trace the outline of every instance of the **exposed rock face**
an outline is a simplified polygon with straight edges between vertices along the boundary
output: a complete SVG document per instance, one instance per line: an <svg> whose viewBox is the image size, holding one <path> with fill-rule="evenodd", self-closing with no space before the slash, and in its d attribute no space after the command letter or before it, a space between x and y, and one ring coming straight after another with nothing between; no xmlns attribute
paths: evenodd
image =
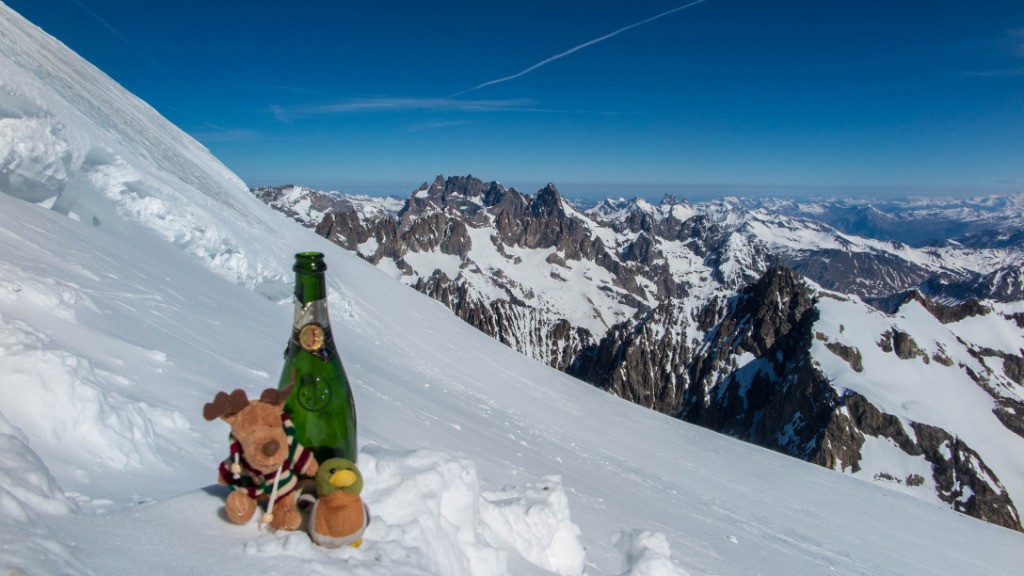
<svg viewBox="0 0 1024 576"><path fill-rule="evenodd" d="M941 304L929 298L919 297L927 309L939 320L944 324L948 324L960 321L969 317L982 316L991 313L991 308L983 305L976 299L970 299L960 304L949 306Z"/></svg>
<svg viewBox="0 0 1024 576"><path fill-rule="evenodd" d="M859 394L849 393L844 399L845 413L837 413L827 433L826 449L820 453L818 462L828 467L839 465L852 467L857 472L860 458L859 448L865 435L888 439L910 456L923 456L932 468L932 475L940 498L958 511L1011 529L1022 530L1019 513L998 479L975 452L962 441L940 428L920 423L911 423L914 437L909 436L898 418L881 412Z"/></svg>
<svg viewBox="0 0 1024 576"><path fill-rule="evenodd" d="M943 276L933 277L921 285L921 289L933 297L955 300L962 300L982 298L990 298L998 301L1009 302L1024 300L1024 271L1019 264L1013 264L985 273L972 273L963 278L956 278L948 279Z"/></svg>
<svg viewBox="0 0 1024 576"><path fill-rule="evenodd" d="M863 396L849 391L840 397L814 363L809 353L813 332L817 312L811 292L793 271L775 266L760 279L724 303L712 302L699 316L703 327L710 327L704 340L692 346L670 344L680 339L660 327L686 323L669 306L661 306L647 314L613 328L590 353L570 368L570 372L618 395L694 423L836 470L859 471L865 437L886 438L910 457L923 457L932 466L932 475L941 499L964 513L1018 530L1022 529L1016 508L999 480L968 445L939 428L913 422L913 437L896 417L882 412ZM891 350L904 359L922 358L923 353L910 336L894 328L884 336ZM863 370L862 356L857 349L834 341L825 345L859 371ZM999 417L1024 431L1024 404L1003 403ZM917 476L898 480L912 486L923 484L924 478ZM744 365L737 358L753 358Z"/></svg>
<svg viewBox="0 0 1024 576"><path fill-rule="evenodd" d="M849 391L842 399L840 409L833 413L826 434L826 438L821 450L814 461L827 467L839 469L851 468L853 472L860 471L861 449L865 436L884 437L892 440L905 452L910 453L914 450L914 441L908 437L899 419L880 411L861 395Z"/></svg>
<svg viewBox="0 0 1024 576"><path fill-rule="evenodd" d="M687 393L681 417L685 420L703 425L806 460L811 460L818 447L828 415L839 399L810 359L809 352L817 313L812 296L795 273L785 268L773 267L756 283L746 288L727 303L728 311L700 346L690 370L692 385ZM736 356L750 355L756 359L742 366L736 365Z"/></svg>
<svg viewBox="0 0 1024 576"><path fill-rule="evenodd" d="M491 228L491 243L512 266L517 258L509 254L516 248L553 249L545 261L571 271L571 261L588 260L612 270L617 288L646 297L631 270L614 258L580 218L567 213L557 189L550 184L531 198L494 182L486 183L470 176L445 179L439 175L432 184L420 186L394 215L374 213L368 219L349 206L340 205L315 226L318 233L375 264L390 259L407 276L418 276L409 285L447 305L456 315L488 335L558 369L566 369L583 348L594 345L594 337L587 328L574 325L537 307L529 301L533 291L501 276L499 268L492 271L492 282L505 296L486 299L471 285L470 278L483 272L473 258L472 229ZM455 257L461 262L459 273L452 275L441 270L417 270L409 263L413 254L437 253Z"/></svg>
<svg viewBox="0 0 1024 576"><path fill-rule="evenodd" d="M893 346L895 354L900 358L906 360L919 356L923 358L927 361L927 357L914 340L909 334L898 330L893 330Z"/></svg>
<svg viewBox="0 0 1024 576"><path fill-rule="evenodd" d="M983 316L992 312L991 308L984 305L974 297L955 304L944 304L927 295L921 291L916 289L894 294L884 299L873 299L872 303L881 310L892 313L911 301L917 301L937 319L944 324L958 322L967 318L977 316Z"/></svg>
<svg viewBox="0 0 1024 576"><path fill-rule="evenodd" d="M1009 316L1010 319L1014 320L1018 327L1024 329L1024 313L1017 313Z"/></svg>
<svg viewBox="0 0 1024 576"><path fill-rule="evenodd" d="M685 342L679 328L692 321L672 305L664 305L611 329L596 348L586 353L570 368L570 372L618 395L694 423L805 459L813 460L831 411L839 399L809 358L809 345L816 313L813 297L795 274L786 268L774 267L755 283L727 301L712 300L699 315L702 325L711 327L703 341ZM739 367L736 357L746 354L757 359Z"/></svg>
<svg viewBox="0 0 1024 576"><path fill-rule="evenodd" d="M833 249L813 251L812 253L781 257L780 263L792 267L795 271L829 289L857 295L863 298L870 298L880 293L893 293L915 287L928 280L933 273L918 265L901 261L895 255L855 252Z"/></svg>
<svg viewBox="0 0 1024 576"><path fill-rule="evenodd" d="M535 249L554 248L568 260L600 260L606 251L600 238L593 236L590 229L583 220L569 216L563 207L562 198L553 184L549 184L541 190L524 207L517 201L512 201L513 211L504 210L500 202L490 210L496 217L496 230L501 241L507 245Z"/></svg>
<svg viewBox="0 0 1024 576"><path fill-rule="evenodd" d="M1024 401L1007 398L999 398L997 401L997 406L993 408L993 412L1004 426L1018 435L1024 438Z"/></svg>
<svg viewBox="0 0 1024 576"><path fill-rule="evenodd" d="M911 335L894 328L882 334L881 339L878 343L879 347L888 352L895 352L896 356L904 360L920 357L925 364L930 362L928 355L919 347Z"/></svg>
<svg viewBox="0 0 1024 576"><path fill-rule="evenodd" d="M559 370L566 370L581 350L593 345L594 337L587 329L573 326L565 319L552 320L513 295L487 303L475 296L470 286L464 282L450 279L442 272L437 271L428 278L419 280L413 288L443 303L462 319L482 332L517 350L528 350L542 357L538 359Z"/></svg>
<svg viewBox="0 0 1024 576"><path fill-rule="evenodd" d="M329 212L317 225L314 231L350 251L356 251L359 245L367 241L371 236L371 231L363 227L358 215L355 211Z"/></svg>
<svg viewBox="0 0 1024 576"><path fill-rule="evenodd" d="M666 304L628 321L613 326L598 343L581 351L568 369L568 373L640 405L674 416L681 412L684 392L689 384L688 367L692 360L691 351L685 342L680 342L678 335L660 330L661 326L676 326L685 319L678 318L679 308Z"/></svg>
<svg viewBox="0 0 1024 576"><path fill-rule="evenodd" d="M305 224L319 220L323 214L341 209L345 203L344 199L337 195L315 191L300 186L288 185L281 187L264 187L254 188L252 191L259 199L299 222ZM301 197L306 202L294 202Z"/></svg>
<svg viewBox="0 0 1024 576"><path fill-rule="evenodd" d="M958 438L939 428L915 422L913 426L921 450L933 467L933 477L937 485L940 498L952 505L954 509L983 520L1018 531L1022 530L1019 514L999 481L978 455Z"/></svg>
<svg viewBox="0 0 1024 576"><path fill-rule="evenodd" d="M843 359L857 372L863 372L864 368L863 363L863 358L859 350L855 347L848 346L839 342L826 341L825 345L828 349L839 357Z"/></svg>
<svg viewBox="0 0 1024 576"><path fill-rule="evenodd" d="M1024 385L1024 358L1013 354L1005 353L1002 356L1004 362L1003 366L1004 374L1012 381L1020 385Z"/></svg>

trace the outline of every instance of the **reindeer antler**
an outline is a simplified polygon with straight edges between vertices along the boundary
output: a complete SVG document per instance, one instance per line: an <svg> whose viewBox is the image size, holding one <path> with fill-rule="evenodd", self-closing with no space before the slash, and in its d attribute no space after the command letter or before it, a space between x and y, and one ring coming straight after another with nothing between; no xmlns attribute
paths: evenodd
<svg viewBox="0 0 1024 576"><path fill-rule="evenodd" d="M284 404L293 389L293 384L289 384L287 387L281 390L277 390L272 388L264 390L259 401L280 406Z"/></svg>
<svg viewBox="0 0 1024 576"><path fill-rule="evenodd" d="M224 392L218 392L213 401L204 406L203 414L205 419L211 421L219 417L232 415L237 413L246 407L249 403L246 393L240 389L235 389L230 395Z"/></svg>

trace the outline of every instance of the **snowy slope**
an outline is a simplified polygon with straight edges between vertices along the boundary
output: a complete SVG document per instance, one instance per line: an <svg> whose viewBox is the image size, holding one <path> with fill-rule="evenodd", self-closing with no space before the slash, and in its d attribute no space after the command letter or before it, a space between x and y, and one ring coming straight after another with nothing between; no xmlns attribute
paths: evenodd
<svg viewBox="0 0 1024 576"><path fill-rule="evenodd" d="M905 429L910 430L909 422L914 421L956 431L958 439L975 449L988 467L995 472L1011 497L1019 501L1024 491L1024 453L1020 448L1020 438L993 414L994 396L1021 400L1024 396L1024 387L1009 378L1001 360L992 353L978 354L987 347L1012 354L1022 354L1020 347L1014 349L1012 344L1024 345L1023 330L1008 317L1024 312L1024 303L1004 304L989 303L995 308L984 316L971 317L944 325L917 300L909 300L894 314L886 314L870 308L858 300L833 296L819 299L820 318L813 327L819 336L813 343L812 354L841 396L846 389L866 396L877 408L900 419ZM915 472L929 483L933 480L931 471L905 470L907 455L880 451L896 449L891 440L878 439L874 452L865 454L858 476L892 485L909 493L915 492L910 486L875 475L887 474L900 480ZM914 355L903 358L879 345L886 333L916 334ZM862 360L862 370L858 371L828 348L827 344L838 344L857 350ZM970 374L982 375L990 388L990 393L971 378ZM932 488L924 485L916 492L935 497Z"/></svg>
<svg viewBox="0 0 1024 576"><path fill-rule="evenodd" d="M0 452L0 568L35 574L133 574L145 569L156 573L557 574L875 574L1016 573L1021 535L658 415L610 396L534 362L477 333L443 308L262 205L216 159L118 86L4 7L0 7L0 109L3 113L0 149L8 179L0 183ZM274 384L291 319L289 293L291 253L309 248L327 253L331 314L360 410L361 460L374 519L360 550L318 549L303 533L267 534L255 525L231 526L219 514L223 493L213 485L215 464L227 453L226 425L201 419L200 408L218 390L243 387L252 394Z"/></svg>
<svg viewBox="0 0 1024 576"><path fill-rule="evenodd" d="M144 561L163 561L162 574L304 568L322 574L335 562L356 573L546 573L524 558L577 574L583 549L588 574L614 574L658 560L670 549L677 566L692 574L817 573L831 568L845 574L937 574L954 565L960 573L1013 573L1021 535L655 414L607 395L529 360L475 332L437 304L373 271L370 266L309 234L305 247L326 249L331 267L332 313L359 403L367 499L377 516L360 551L331 552L314 547L303 534L269 535L253 524L236 528L218 516L222 494L212 486L215 464L226 452L225 426L200 419L200 407L218 389L242 386L253 392L272 384L291 310L211 274L172 247L149 246L144 252L56 214L1 196L4 239L3 357L5 397L19 399L3 403L4 450L20 455L17 466L4 465L3 564L21 566L31 573L133 573ZM611 539L619 533L643 553L622 555ZM526 543L518 548L494 535L502 524ZM100 448L137 461L99 460ZM44 386L45 400L24 390Z"/></svg>
<svg viewBox="0 0 1024 576"><path fill-rule="evenodd" d="M6 10L0 26L0 85L4 86L0 101L0 183L7 194L44 205L78 220L105 228L109 233L131 238L136 232L136 223L141 222L165 240L200 259L219 274L246 285L257 286L282 274L276 267L281 250L249 252L239 242L240 235L253 234L272 238L278 219L265 213L251 195L241 193L245 185L197 142L162 118L157 112L37 28Z"/></svg>

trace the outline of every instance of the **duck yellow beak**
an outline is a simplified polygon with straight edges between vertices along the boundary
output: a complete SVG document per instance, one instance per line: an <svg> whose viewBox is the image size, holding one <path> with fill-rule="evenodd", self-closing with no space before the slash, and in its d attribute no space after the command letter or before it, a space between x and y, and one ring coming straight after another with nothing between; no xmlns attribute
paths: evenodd
<svg viewBox="0 0 1024 576"><path fill-rule="evenodd" d="M353 485L356 481L356 474L350 470L342 470L334 473L330 478L330 484L338 488L345 488Z"/></svg>

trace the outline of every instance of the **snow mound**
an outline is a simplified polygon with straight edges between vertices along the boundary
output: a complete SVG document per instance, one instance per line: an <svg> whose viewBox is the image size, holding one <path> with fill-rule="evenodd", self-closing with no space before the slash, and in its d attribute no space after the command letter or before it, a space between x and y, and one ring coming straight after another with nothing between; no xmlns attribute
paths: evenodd
<svg viewBox="0 0 1024 576"><path fill-rule="evenodd" d="M579 528L569 518L568 502L559 480L551 476L523 486L481 492L474 462L432 450L394 451L372 446L360 452L360 466L364 479L363 498L371 510L371 521L360 548L326 549L313 544L304 532L264 534L244 544L244 553L279 560L281 556L295 556L318 568L342 560L355 573L392 574L496 575L509 574L509 553L514 551L541 569L538 573L581 574L585 563ZM258 530L255 518L245 529Z"/></svg>
<svg viewBox="0 0 1024 576"><path fill-rule="evenodd" d="M616 533L611 539L623 555L623 576L689 576L688 572L678 567L670 558L670 548L668 540L664 534L645 530L634 530Z"/></svg>
<svg viewBox="0 0 1024 576"><path fill-rule="evenodd" d="M160 437L156 430L160 424L187 429L189 424L181 414L130 400L115 391L123 378L99 369L88 359L61 348L42 333L19 321L11 321L0 314L0 372L8 376L0 382L0 395L19 398L18 404L5 407L2 415L27 432L29 436L40 440L50 460L75 469L77 476L113 469L124 470L162 462L157 449Z"/></svg>
<svg viewBox="0 0 1024 576"><path fill-rule="evenodd" d="M64 135L64 127L51 116L31 113L35 112L22 101L9 94L0 100L0 189L11 195L30 202L37 203L58 197L67 186L69 165L71 161L70 147Z"/></svg>
<svg viewBox="0 0 1024 576"><path fill-rule="evenodd" d="M26 522L34 519L37 513L62 514L73 511L76 507L63 494L57 482L50 473L43 462L29 447L29 441L25 434L0 414L0 460L5 461L5 467L0 469L0 518L8 522L13 521Z"/></svg>
<svg viewBox="0 0 1024 576"><path fill-rule="evenodd" d="M570 520L568 500L559 476L548 476L535 483L528 484L524 487L506 487L501 490L482 492L481 507L481 517L484 523L484 532L489 542L518 552L527 561L563 576L578 575L583 572L585 552L580 537L580 528Z"/></svg>
<svg viewBox="0 0 1024 576"><path fill-rule="evenodd" d="M377 449L371 449L359 457L367 490L364 497L370 505L374 520L364 537L377 541L389 557L409 557L413 555L422 557L421 568L430 572L455 575L469 574L484 575L505 573L506 555L484 541L478 531L480 489L475 466L471 461L453 458L442 453L423 449L403 454Z"/></svg>
<svg viewBox="0 0 1024 576"><path fill-rule="evenodd" d="M64 496L57 482L44 463L29 447L29 440L21 430L13 426L0 413L0 460L5 463L0 469L0 572L7 574L24 574L19 567L29 558L45 559L45 565L49 573L75 574L79 572L68 562L73 562L65 549L53 539L47 530L37 523L41 515L65 515L75 510L76 506Z"/></svg>

